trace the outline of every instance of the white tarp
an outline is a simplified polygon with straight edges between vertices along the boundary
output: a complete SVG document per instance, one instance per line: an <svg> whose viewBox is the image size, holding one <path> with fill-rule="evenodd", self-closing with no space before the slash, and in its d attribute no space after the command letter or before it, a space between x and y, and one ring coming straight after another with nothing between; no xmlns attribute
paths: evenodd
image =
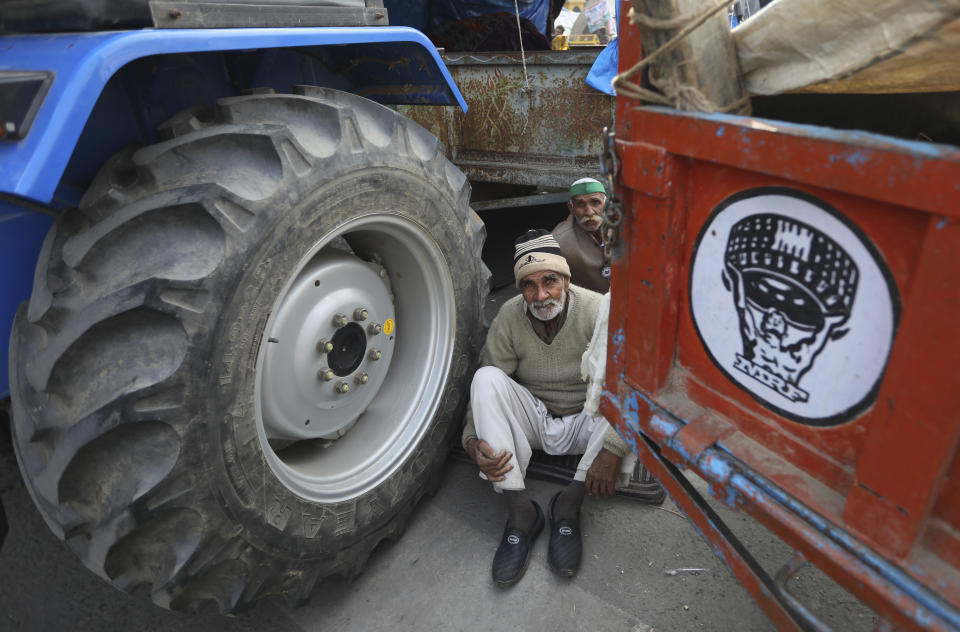
<svg viewBox="0 0 960 632"><path fill-rule="evenodd" d="M792 91L870 93L960 90L960 0L776 0L732 31L748 93L763 95Z"/></svg>
<svg viewBox="0 0 960 632"><path fill-rule="evenodd" d="M603 385L605 379L607 339L610 301L610 293L606 292L603 296L591 340L581 359L581 377L588 382L587 395L583 410L591 415L599 415L599 403Z"/></svg>

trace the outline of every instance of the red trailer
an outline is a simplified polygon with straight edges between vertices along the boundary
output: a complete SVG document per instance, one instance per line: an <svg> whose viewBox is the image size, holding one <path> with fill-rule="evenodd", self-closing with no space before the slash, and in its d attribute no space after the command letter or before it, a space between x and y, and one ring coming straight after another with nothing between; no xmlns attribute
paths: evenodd
<svg viewBox="0 0 960 632"><path fill-rule="evenodd" d="M601 409L780 629L823 629L821 622L788 591L787 580L807 561L817 566L882 616L881 629L960 630L960 333L954 326L960 307L960 149L954 146L742 116L684 112L618 97L616 135L611 135L606 164L616 175L615 191L623 210L614 246L607 370ZM765 573L679 470L691 469L710 483L712 495L753 516L797 551L774 578ZM620 68L628 68L642 54L635 30L622 21Z"/></svg>

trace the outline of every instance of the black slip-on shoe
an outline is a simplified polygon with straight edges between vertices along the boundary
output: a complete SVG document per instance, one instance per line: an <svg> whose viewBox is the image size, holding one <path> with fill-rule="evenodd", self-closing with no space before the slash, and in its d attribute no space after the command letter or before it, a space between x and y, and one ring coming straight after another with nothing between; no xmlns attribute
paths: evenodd
<svg viewBox="0 0 960 632"><path fill-rule="evenodd" d="M557 492L552 498L549 505L550 536L548 550L548 562L550 567L554 572L562 577L572 577L577 571L581 563L582 551L582 542L578 519L554 519L554 505L562 492Z"/></svg>
<svg viewBox="0 0 960 632"><path fill-rule="evenodd" d="M534 525L529 533L519 529L506 527L502 539L493 559L492 572L493 581L498 585L504 587L511 586L521 579L527 568L531 549L535 540L544 527L545 519L542 511L536 501L532 501L537 513Z"/></svg>

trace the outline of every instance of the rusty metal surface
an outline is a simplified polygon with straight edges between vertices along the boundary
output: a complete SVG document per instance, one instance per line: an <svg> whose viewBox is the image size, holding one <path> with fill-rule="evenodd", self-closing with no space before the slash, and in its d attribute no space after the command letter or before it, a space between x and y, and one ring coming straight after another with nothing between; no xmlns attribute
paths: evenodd
<svg viewBox="0 0 960 632"><path fill-rule="evenodd" d="M526 76L520 53L446 53L441 56L468 103L469 111L465 114L453 107L401 106L401 112L428 129L443 142L452 161L465 172L470 180L563 189L579 177L598 175L598 157L602 150L602 128L613 125L615 99L586 85L584 80L599 51L551 51L526 54Z"/></svg>
<svg viewBox="0 0 960 632"><path fill-rule="evenodd" d="M471 206L476 211L503 210L531 206L536 206L548 204L565 204L568 199L568 195L566 191L555 193L544 193L533 195L471 202Z"/></svg>

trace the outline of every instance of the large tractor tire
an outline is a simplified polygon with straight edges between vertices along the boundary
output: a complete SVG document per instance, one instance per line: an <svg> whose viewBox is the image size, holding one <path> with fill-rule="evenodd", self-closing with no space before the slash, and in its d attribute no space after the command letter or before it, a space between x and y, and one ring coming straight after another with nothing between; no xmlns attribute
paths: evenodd
<svg viewBox="0 0 960 632"><path fill-rule="evenodd" d="M264 595L283 595L296 605L308 598L317 580L328 575L355 576L380 540L399 536L414 505L436 480L466 404L469 374L481 340L481 311L488 274L480 259L484 227L469 205L469 185L432 135L389 109L345 92L301 87L294 95L260 94L224 99L215 107L184 112L162 126L160 144L118 154L102 169L78 207L59 218L43 246L31 300L17 315L11 348L14 442L23 477L46 521L88 567L124 591L147 590L157 605L181 611L214 602L222 612L239 611Z"/></svg>

